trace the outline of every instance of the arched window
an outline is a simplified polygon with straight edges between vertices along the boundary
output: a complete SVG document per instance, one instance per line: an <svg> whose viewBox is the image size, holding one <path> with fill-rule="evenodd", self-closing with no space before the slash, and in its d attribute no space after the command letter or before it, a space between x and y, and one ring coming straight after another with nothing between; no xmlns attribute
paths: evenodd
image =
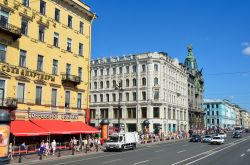
<svg viewBox="0 0 250 165"><path fill-rule="evenodd" d="M129 87L129 79L126 79L126 87Z"/></svg>
<svg viewBox="0 0 250 165"><path fill-rule="evenodd" d="M133 86L137 86L137 82L135 78L133 80Z"/></svg>
<svg viewBox="0 0 250 165"><path fill-rule="evenodd" d="M103 89L103 81L101 81L100 84L100 88Z"/></svg>
<svg viewBox="0 0 250 165"><path fill-rule="evenodd" d="M110 86L110 85L109 81L106 81L106 88L109 88Z"/></svg>
<svg viewBox="0 0 250 165"><path fill-rule="evenodd" d="M94 89L97 89L97 82L94 82Z"/></svg>
<svg viewBox="0 0 250 165"><path fill-rule="evenodd" d="M156 76L154 79L154 85L158 85L158 78Z"/></svg>
<svg viewBox="0 0 250 165"><path fill-rule="evenodd" d="M137 72L137 68L136 65L133 65L133 73L136 73Z"/></svg>
<svg viewBox="0 0 250 165"><path fill-rule="evenodd" d="M144 78L146 77L142 78L142 86L146 86L146 78Z"/></svg>
<svg viewBox="0 0 250 165"><path fill-rule="evenodd" d="M116 86L116 82L117 81L113 80L113 88L117 87Z"/></svg>
<svg viewBox="0 0 250 165"><path fill-rule="evenodd" d="M154 71L158 71L158 64L154 64Z"/></svg>

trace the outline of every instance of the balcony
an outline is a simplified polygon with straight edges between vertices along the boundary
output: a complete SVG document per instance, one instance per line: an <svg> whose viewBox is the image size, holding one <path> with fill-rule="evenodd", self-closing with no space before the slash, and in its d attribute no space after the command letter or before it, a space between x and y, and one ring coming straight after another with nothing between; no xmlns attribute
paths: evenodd
<svg viewBox="0 0 250 165"><path fill-rule="evenodd" d="M15 110L17 107L17 99L15 98L7 97L9 98L4 98L0 99L0 108L2 109Z"/></svg>
<svg viewBox="0 0 250 165"><path fill-rule="evenodd" d="M10 35L12 36L13 40L16 40L21 37L21 29L15 26L10 24L3 21L1 21L0 24L0 31Z"/></svg>
<svg viewBox="0 0 250 165"><path fill-rule="evenodd" d="M66 84L64 83L68 84L69 83L74 85L75 86L80 84L81 82L81 80L79 76L72 75L68 74L62 74L62 83Z"/></svg>

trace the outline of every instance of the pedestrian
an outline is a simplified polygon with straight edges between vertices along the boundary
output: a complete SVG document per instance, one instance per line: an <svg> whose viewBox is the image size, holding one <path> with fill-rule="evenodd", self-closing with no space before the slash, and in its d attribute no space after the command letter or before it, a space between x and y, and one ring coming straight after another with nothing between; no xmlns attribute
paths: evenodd
<svg viewBox="0 0 250 165"><path fill-rule="evenodd" d="M13 160L13 149L12 142L10 142L9 147L9 151L8 158L12 160Z"/></svg>
<svg viewBox="0 0 250 165"><path fill-rule="evenodd" d="M41 157L43 155L45 147L44 140L43 140L40 145L38 155Z"/></svg>
<svg viewBox="0 0 250 165"><path fill-rule="evenodd" d="M45 154L47 157L50 153L50 146L48 141L46 141L45 146Z"/></svg>
<svg viewBox="0 0 250 165"><path fill-rule="evenodd" d="M73 138L73 142L72 140L73 144L73 148L75 152L76 150L77 144L77 140L74 136Z"/></svg>
<svg viewBox="0 0 250 165"><path fill-rule="evenodd" d="M55 155L56 147L56 141L54 139L51 144L52 150L52 154Z"/></svg>

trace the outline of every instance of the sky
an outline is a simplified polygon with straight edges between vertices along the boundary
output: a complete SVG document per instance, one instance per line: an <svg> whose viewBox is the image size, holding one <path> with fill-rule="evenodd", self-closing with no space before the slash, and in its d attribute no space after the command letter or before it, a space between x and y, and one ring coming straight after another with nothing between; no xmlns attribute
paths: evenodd
<svg viewBox="0 0 250 165"><path fill-rule="evenodd" d="M92 59L114 56L113 57L132 54L150 52L167 52L172 58L178 58L180 62L184 62L187 52L187 44L193 44L193 52L197 60L199 69L203 68L203 72L205 83L205 98L212 99L227 99L250 111L250 12L250 0L149 0L84 0L83 2L88 4L91 8L92 12L96 13L98 17L94 22L92 28Z"/></svg>

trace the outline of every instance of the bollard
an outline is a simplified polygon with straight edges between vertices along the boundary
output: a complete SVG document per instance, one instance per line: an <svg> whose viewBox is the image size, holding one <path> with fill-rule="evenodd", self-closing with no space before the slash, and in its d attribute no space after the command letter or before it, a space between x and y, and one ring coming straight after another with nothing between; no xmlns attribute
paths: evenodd
<svg viewBox="0 0 250 165"><path fill-rule="evenodd" d="M22 163L22 157L20 152L19 155L18 163Z"/></svg>

